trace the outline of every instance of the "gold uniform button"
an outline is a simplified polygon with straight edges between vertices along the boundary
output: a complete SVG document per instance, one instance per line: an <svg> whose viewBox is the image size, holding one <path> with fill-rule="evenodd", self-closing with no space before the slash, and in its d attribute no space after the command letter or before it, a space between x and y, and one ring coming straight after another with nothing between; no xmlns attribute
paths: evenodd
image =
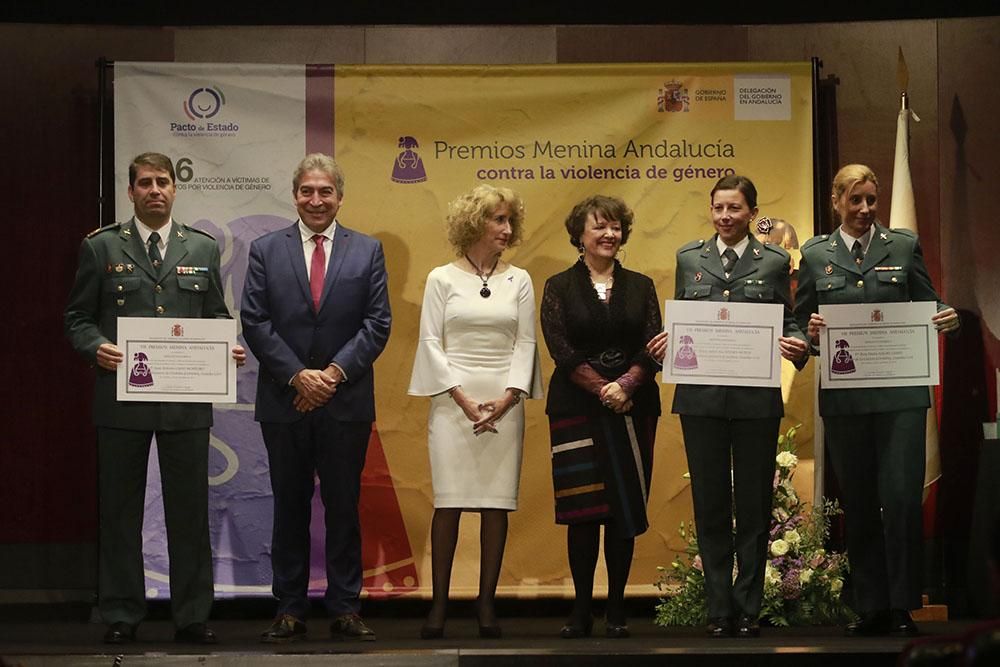
<svg viewBox="0 0 1000 667"><path fill-rule="evenodd" d="M864 281L862 280L858 280L856 284L856 285L858 288L862 288L864 285Z"/></svg>
<svg viewBox="0 0 1000 667"><path fill-rule="evenodd" d="M723 296L728 298L730 296L730 292L728 289L723 291Z"/></svg>
<svg viewBox="0 0 1000 667"><path fill-rule="evenodd" d="M891 282L895 283L898 282L897 277L893 276L891 279Z"/></svg>
<svg viewBox="0 0 1000 667"><path fill-rule="evenodd" d="M193 283L193 287L195 291L198 291L200 288L199 284L195 283L194 285Z"/></svg>
<svg viewBox="0 0 1000 667"><path fill-rule="evenodd" d="M124 290L124 286L120 284L116 287L119 292L123 292Z"/></svg>
<svg viewBox="0 0 1000 667"><path fill-rule="evenodd" d="M828 288L826 289L832 289L832 283L827 283L826 287Z"/></svg>
<svg viewBox="0 0 1000 667"><path fill-rule="evenodd" d="M155 310L156 310L157 314L163 314L165 311L164 307L162 305L158 305L160 306L157 306Z"/></svg>
<svg viewBox="0 0 1000 667"><path fill-rule="evenodd" d="M155 292L160 293L163 291L162 285L158 284L154 287Z"/></svg>

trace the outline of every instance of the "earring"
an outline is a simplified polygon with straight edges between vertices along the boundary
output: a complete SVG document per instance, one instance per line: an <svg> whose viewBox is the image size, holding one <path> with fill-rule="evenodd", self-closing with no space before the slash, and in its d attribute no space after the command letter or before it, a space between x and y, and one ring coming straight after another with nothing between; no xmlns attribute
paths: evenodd
<svg viewBox="0 0 1000 667"><path fill-rule="evenodd" d="M582 242L579 242L577 247L580 255L583 255L585 251L585 248Z"/></svg>

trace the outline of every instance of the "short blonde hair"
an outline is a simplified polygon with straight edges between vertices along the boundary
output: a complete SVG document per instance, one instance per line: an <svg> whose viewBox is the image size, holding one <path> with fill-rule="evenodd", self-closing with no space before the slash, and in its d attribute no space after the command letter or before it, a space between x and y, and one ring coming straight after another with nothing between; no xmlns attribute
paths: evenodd
<svg viewBox="0 0 1000 667"><path fill-rule="evenodd" d="M833 180L831 193L832 197L831 205L835 220L840 217L832 203L842 200L858 183L872 182L878 192L879 186L877 177L871 168L862 164L849 164L844 166L838 171Z"/></svg>
<svg viewBox="0 0 1000 667"><path fill-rule="evenodd" d="M511 209L511 232L508 248L521 242L523 231L524 206L520 196L509 188L497 187L482 183L469 192L460 196L449 204L446 222L448 240L458 255L462 255L484 235L487 220L503 203Z"/></svg>

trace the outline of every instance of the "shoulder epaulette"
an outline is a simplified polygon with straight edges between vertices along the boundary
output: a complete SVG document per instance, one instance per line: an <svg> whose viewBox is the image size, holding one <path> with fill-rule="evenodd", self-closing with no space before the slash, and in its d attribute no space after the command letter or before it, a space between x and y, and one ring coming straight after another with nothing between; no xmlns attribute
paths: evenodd
<svg viewBox="0 0 1000 667"><path fill-rule="evenodd" d="M768 243L764 243L764 248L768 250L777 254L784 259L790 257L790 256L786 249L778 244Z"/></svg>
<svg viewBox="0 0 1000 667"><path fill-rule="evenodd" d="M907 237L911 239L917 239L917 234L913 231L908 229L902 228L889 228L890 233L899 234Z"/></svg>
<svg viewBox="0 0 1000 667"><path fill-rule="evenodd" d="M810 239L803 244L802 243L801 249L804 250L819 243L825 242L829 239L830 235L828 234L821 234Z"/></svg>
<svg viewBox="0 0 1000 667"><path fill-rule="evenodd" d="M200 229L183 224L177 223L185 232L192 232L200 234L205 236L214 241L216 240L214 236L208 232Z"/></svg>
<svg viewBox="0 0 1000 667"><path fill-rule="evenodd" d="M678 253L702 248L705 243L705 239L701 239L689 242L682 246L678 249Z"/></svg>
<svg viewBox="0 0 1000 667"><path fill-rule="evenodd" d="M103 232L111 230L116 230L116 231L120 228L122 223L118 222L101 227L100 227L90 232L86 235L86 238L91 238Z"/></svg>

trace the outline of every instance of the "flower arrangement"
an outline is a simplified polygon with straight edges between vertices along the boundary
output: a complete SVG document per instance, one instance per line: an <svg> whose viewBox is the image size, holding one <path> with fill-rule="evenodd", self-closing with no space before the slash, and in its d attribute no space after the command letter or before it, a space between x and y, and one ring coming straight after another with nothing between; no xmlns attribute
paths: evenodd
<svg viewBox="0 0 1000 667"><path fill-rule="evenodd" d="M795 439L797 425L779 437L774 484L774 498L761 615L762 620L776 626L830 624L852 619L854 615L840 597L848 567L846 554L825 551L824 545L829 533L831 517L843 512L835 502L826 501L820 506L812 506L800 500L791 481L798 463ZM664 595L657 607L656 623L660 625L699 625L707 622L703 573L694 526L681 523L679 533L687 546L668 569L661 567L657 587Z"/></svg>

